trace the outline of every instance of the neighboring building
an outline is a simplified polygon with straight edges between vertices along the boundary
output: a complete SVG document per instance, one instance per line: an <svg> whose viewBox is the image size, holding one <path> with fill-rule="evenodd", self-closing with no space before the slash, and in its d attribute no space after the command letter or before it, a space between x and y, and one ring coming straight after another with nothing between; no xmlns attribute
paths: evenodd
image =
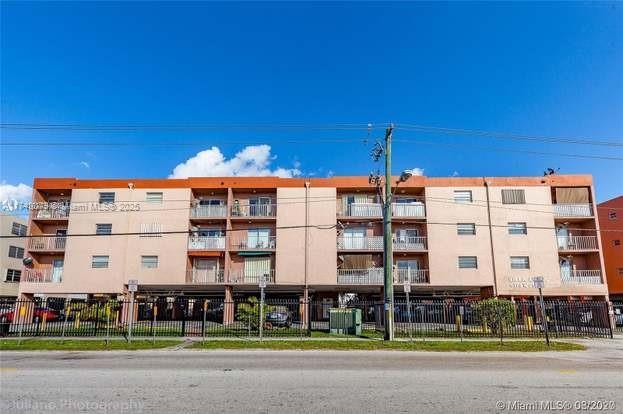
<svg viewBox="0 0 623 414"><path fill-rule="evenodd" d="M611 297L614 300L623 300L623 196L618 197L599 204L598 215L601 228L601 237L606 276Z"/></svg>
<svg viewBox="0 0 623 414"><path fill-rule="evenodd" d="M382 298L382 209L376 189L368 183L368 176L307 179L267 177L196 178L157 180L123 180L35 179L33 201L54 205L31 212L28 251L34 266L24 269L20 291L26 297L36 294L48 296L110 294L125 294L129 278L139 280L139 295L208 295L230 298L234 295L256 294L260 277L268 276L268 295L283 297L311 294L316 300L333 299L339 294L354 293L365 299ZM545 277L544 294L550 297L606 299L607 293L591 176L587 175L555 175L543 177L432 178L417 176L398 186L392 203L395 293L401 297L404 279L410 279L413 296L470 297L498 295L515 298L535 296L531 277Z"/></svg>
<svg viewBox="0 0 623 414"><path fill-rule="evenodd" d="M1 238L0 243L0 298L14 298L18 295L20 279L22 275L23 267L22 260L25 253L25 238ZM0 214L0 234L4 235L27 236L27 219L16 217L4 214Z"/></svg>

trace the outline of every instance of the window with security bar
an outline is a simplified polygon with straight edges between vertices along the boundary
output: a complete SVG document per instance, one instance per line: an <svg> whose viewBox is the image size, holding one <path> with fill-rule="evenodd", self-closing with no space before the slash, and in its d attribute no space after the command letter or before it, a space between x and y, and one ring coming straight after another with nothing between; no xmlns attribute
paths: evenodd
<svg viewBox="0 0 623 414"><path fill-rule="evenodd" d="M461 269L475 269L478 267L477 262L477 257L475 256L459 256L458 259L458 267Z"/></svg>
<svg viewBox="0 0 623 414"><path fill-rule="evenodd" d="M455 190L454 193L454 201L458 203L471 203L473 200L472 195L472 191L470 190Z"/></svg>
<svg viewBox="0 0 623 414"><path fill-rule="evenodd" d="M476 234L476 230L475 223L457 223L457 234L460 235L474 235Z"/></svg>
<svg viewBox="0 0 623 414"><path fill-rule="evenodd" d="M530 267L529 257L527 256L511 256L510 259L511 269L529 269Z"/></svg>

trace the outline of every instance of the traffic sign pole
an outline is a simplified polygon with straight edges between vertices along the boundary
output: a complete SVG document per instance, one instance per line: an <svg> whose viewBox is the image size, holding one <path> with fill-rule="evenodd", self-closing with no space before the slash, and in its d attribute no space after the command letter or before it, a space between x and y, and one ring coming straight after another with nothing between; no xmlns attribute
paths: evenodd
<svg viewBox="0 0 623 414"><path fill-rule="evenodd" d="M539 293L540 305L542 317L542 323L544 327L544 332L547 346L549 347L550 345L548 327L548 322L546 312L543 295L542 290L545 286L544 279L542 276L537 276L532 279L534 287L538 289Z"/></svg>

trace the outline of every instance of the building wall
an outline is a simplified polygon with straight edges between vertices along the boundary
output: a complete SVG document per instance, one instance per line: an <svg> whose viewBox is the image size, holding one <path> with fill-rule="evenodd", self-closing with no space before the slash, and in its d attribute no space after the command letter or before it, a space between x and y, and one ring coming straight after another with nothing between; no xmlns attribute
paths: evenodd
<svg viewBox="0 0 623 414"><path fill-rule="evenodd" d="M22 270L22 259L9 257L9 247L13 246L25 248L26 242L26 238L4 238L0 240L0 297L13 297L17 296L19 288L19 283L11 282L6 282L7 272L8 269L17 270ZM5 235L12 235L11 230L14 222L27 225L26 219L2 214L0 214L0 234Z"/></svg>
<svg viewBox="0 0 623 414"><path fill-rule="evenodd" d="M603 259L605 263L605 270L610 294L620 298L623 296L623 195L603 203L599 204L598 213L599 224L602 231L600 233L602 243L603 255ZM613 219L609 216L610 212L616 215ZM615 240L619 240L620 244L615 246Z"/></svg>
<svg viewBox="0 0 623 414"><path fill-rule="evenodd" d="M305 188L277 188L277 233L278 246L276 256L276 283L305 285ZM337 253L336 232L335 226L336 220L335 188L317 188L311 187L309 191L308 226L323 226L327 228L308 227L308 251L307 280L308 284L336 284L337 278L335 259ZM284 228L296 226L296 228Z"/></svg>

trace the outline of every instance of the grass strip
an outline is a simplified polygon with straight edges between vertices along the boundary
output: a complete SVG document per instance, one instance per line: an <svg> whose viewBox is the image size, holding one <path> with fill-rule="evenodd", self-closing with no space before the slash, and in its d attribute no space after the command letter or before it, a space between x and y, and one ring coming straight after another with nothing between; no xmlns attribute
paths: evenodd
<svg viewBox="0 0 623 414"><path fill-rule="evenodd" d="M216 341L197 342L187 348L212 350L221 349L257 349L280 350L341 350L345 351L356 350L384 350L448 352L452 351L467 352L492 351L536 352L547 351L573 351L586 349L583 345L565 342L551 342L549 347L542 341L509 341L502 344L497 341L425 341L411 342L401 341L387 342L375 340L337 340L325 341L321 340L307 341L285 340L281 341L231 340L220 340Z"/></svg>
<svg viewBox="0 0 623 414"><path fill-rule="evenodd" d="M18 340L13 339L9 340L0 340L0 350L5 351L35 351L39 350L43 351L50 350L85 351L129 350L159 349L177 345L182 342L178 340L157 340L153 342L150 340L133 340L131 343L124 340L111 340L107 345L105 340L58 340L32 339Z"/></svg>

